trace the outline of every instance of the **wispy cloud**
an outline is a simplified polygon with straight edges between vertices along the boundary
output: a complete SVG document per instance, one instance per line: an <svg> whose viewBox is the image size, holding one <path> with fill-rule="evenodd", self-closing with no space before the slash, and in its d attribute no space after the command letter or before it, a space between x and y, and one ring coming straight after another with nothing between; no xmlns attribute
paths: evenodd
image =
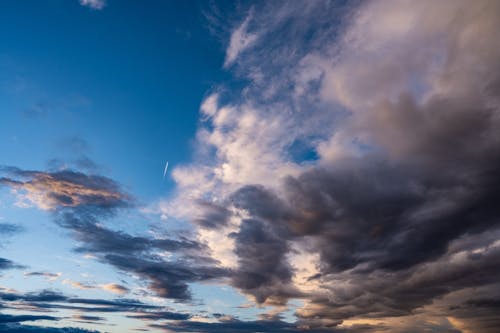
<svg viewBox="0 0 500 333"><path fill-rule="evenodd" d="M91 8L95 10L99 10L103 9L106 5L106 0L79 0L79 1L82 6L86 6Z"/></svg>
<svg viewBox="0 0 500 333"><path fill-rule="evenodd" d="M224 66L230 66L242 52L251 47L256 41L258 37L257 33L252 33L248 31L248 26L251 20L251 13L231 34L229 45L226 51L226 56Z"/></svg>
<svg viewBox="0 0 500 333"><path fill-rule="evenodd" d="M20 226L15 224L7 223L0 223L0 234L9 236L20 232L24 229Z"/></svg>
<svg viewBox="0 0 500 333"><path fill-rule="evenodd" d="M58 279L62 274L62 273L41 272L35 271L33 272L25 272L24 275L26 277L41 277L45 278L50 281L54 281Z"/></svg>
<svg viewBox="0 0 500 333"><path fill-rule="evenodd" d="M72 288L84 290L99 289L116 294L124 295L125 294L129 293L130 289L122 285L115 283L102 284L84 283L67 279L62 282L66 284L70 285Z"/></svg>
<svg viewBox="0 0 500 333"><path fill-rule="evenodd" d="M122 285L115 283L110 283L106 284L100 285L100 289L101 287L103 290L111 292L117 294L122 294L120 295L126 294L130 291L129 288L126 287Z"/></svg>
<svg viewBox="0 0 500 333"><path fill-rule="evenodd" d="M0 270L13 269L21 269L26 267L21 265L20 265L8 259L4 258L0 258Z"/></svg>

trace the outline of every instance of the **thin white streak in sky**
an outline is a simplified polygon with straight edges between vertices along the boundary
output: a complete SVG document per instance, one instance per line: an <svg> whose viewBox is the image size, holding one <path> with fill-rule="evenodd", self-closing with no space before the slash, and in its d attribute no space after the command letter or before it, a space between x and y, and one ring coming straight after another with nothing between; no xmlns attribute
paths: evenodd
<svg viewBox="0 0 500 333"><path fill-rule="evenodd" d="M169 163L168 160L165 165L163 176L163 178L164 180L167 172L167 171Z"/></svg>

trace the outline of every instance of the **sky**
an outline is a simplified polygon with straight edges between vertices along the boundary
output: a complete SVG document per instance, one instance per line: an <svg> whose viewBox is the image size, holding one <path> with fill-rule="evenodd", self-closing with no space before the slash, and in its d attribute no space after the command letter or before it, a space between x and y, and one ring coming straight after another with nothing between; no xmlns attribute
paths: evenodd
<svg viewBox="0 0 500 333"><path fill-rule="evenodd" d="M500 325L500 173L500 2L493 0L251 1L9 0L0 2L0 332L77 333L162 332L239 333L342 333L381 332L496 333Z"/></svg>

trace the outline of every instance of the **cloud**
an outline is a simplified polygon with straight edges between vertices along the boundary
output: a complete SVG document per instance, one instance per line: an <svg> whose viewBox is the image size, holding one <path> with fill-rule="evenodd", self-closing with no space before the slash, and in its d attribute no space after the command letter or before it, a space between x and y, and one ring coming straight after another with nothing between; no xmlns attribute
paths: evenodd
<svg viewBox="0 0 500 333"><path fill-rule="evenodd" d="M500 23L498 3L491 1L421 1L417 2L375 1L338 5L325 1L257 5L232 34L225 61L248 83L240 91L221 86L205 99L200 108L202 122L197 137L199 158L191 164L173 169L178 193L174 199L160 204L161 214L190 220L216 259L231 271L231 284L259 303L281 307L290 299L299 298L305 303L296 310L299 326L312 329L334 327L338 330L403 332L430 329L451 333L480 326L481 332L493 332L497 323L492 316L495 300L474 303L471 290L484 287L486 295L498 295L498 217L500 143L499 92L500 45L496 36ZM296 147L304 147L308 154L297 154ZM304 257L315 259L305 268ZM209 330L206 326L181 330Z"/></svg>
<svg viewBox="0 0 500 333"><path fill-rule="evenodd" d="M110 283L108 284L100 285L100 287L104 290L109 291L116 294L122 294L120 295L126 294L130 291L127 287L114 283Z"/></svg>
<svg viewBox="0 0 500 333"><path fill-rule="evenodd" d="M90 8L95 10L99 10L103 9L106 5L106 0L79 0L79 1L82 6L86 6Z"/></svg>
<svg viewBox="0 0 500 333"><path fill-rule="evenodd" d="M243 21L239 27L232 32L230 38L229 45L226 51L226 56L224 64L225 67L230 66L242 52L251 47L253 43L257 40L258 36L257 34L248 32L248 26L251 19L251 13L244 21Z"/></svg>
<svg viewBox="0 0 500 333"><path fill-rule="evenodd" d="M50 316L46 316L26 315L14 315L0 314L0 324L11 323L17 323L26 321L30 321L45 320L54 321L58 320L58 318Z"/></svg>
<svg viewBox="0 0 500 333"><path fill-rule="evenodd" d="M289 264L286 259L286 254L289 249L285 238L277 232L276 228L257 219L247 219L242 221L239 232L230 235L235 239L236 245L235 253L238 257L239 268L233 276L233 285L254 296L259 304L267 301L269 304L286 304L287 299L300 296L299 292L291 285L291 281L293 272Z"/></svg>
<svg viewBox="0 0 500 333"><path fill-rule="evenodd" d="M79 321L91 323L103 321L107 320L106 319L102 317L96 316L80 315L76 315L71 318L73 318Z"/></svg>
<svg viewBox="0 0 500 333"><path fill-rule="evenodd" d="M103 176L86 174L77 171L65 170L52 172L26 171L11 167L6 167L2 170L11 177L0 178L0 183L14 189L22 201L31 202L41 209L47 210L53 214L54 220L58 225L68 230L79 243L74 251L94 255L99 261L109 264L122 271L133 273L149 281L151 290L161 297L187 301L191 298L188 283L220 278L229 275L228 270L217 267L217 262L203 253L205 246L197 241L181 236L174 238L157 238L131 235L121 231L111 230L103 225L102 221L116 215L121 210L134 206L130 196L121 190L120 186L111 179ZM117 293L126 293L127 288L114 284L100 286L85 284L73 281L68 281L73 287L81 289L91 289L98 288ZM157 254L166 251L178 254L175 261L167 260Z"/></svg>
<svg viewBox="0 0 500 333"><path fill-rule="evenodd" d="M164 307L146 304L138 300L121 298L119 299L90 299L70 297L58 292L50 290L43 290L38 292L21 293L13 292L0 292L0 299L14 309L22 305L28 306L30 310L38 309L42 311L53 309L59 309L78 310L82 312L100 312L104 313L111 312L137 312L142 313L145 311L161 311Z"/></svg>
<svg viewBox="0 0 500 333"><path fill-rule="evenodd" d="M302 330L293 324L291 324L281 321L248 321L248 322L236 320L213 323L190 321L183 321L165 325L157 324L149 325L153 328L162 328L176 332L204 332L209 333L213 332L228 333L239 333L262 332L271 333L280 332L284 333L301 332ZM314 329L312 330L308 330L308 332L315 333L328 332L325 330Z"/></svg>
<svg viewBox="0 0 500 333"><path fill-rule="evenodd" d="M42 308L108 312L135 311L129 316L152 321L151 328L185 332L285 332L308 331L368 332L469 331L494 332L500 324L495 314L500 293L500 227L498 202L500 185L500 89L499 3L492 1L376 1L342 4L323 1L257 4L231 34L224 65L242 79L244 87L215 89L202 103L194 163L174 168L172 175L177 184L175 196L158 204L161 217L192 221L193 237L134 235L112 229L103 222L135 204L111 178L67 170L48 172L4 168L0 183L11 188L18 196L20 205L34 205L51 213L58 225L67 230L78 243L75 252L87 253L117 269L140 277L155 295L179 301L191 300L189 284L211 281L228 282L259 305L275 307L262 321L243 321L225 316L211 322L196 321L194 317L130 300L76 299L53 293L21 295L4 293L0 296L8 302L18 301ZM289 306L295 310L296 323L283 322L278 314ZM158 254L166 251L173 255L168 259ZM290 304L290 299L299 299L300 305ZM163 318L172 322L156 323Z"/></svg>
<svg viewBox="0 0 500 333"><path fill-rule="evenodd" d="M170 262L143 258L138 258L129 256L108 254L105 257L106 262L121 270L132 272L150 281L150 289L155 292L157 296L179 300L187 300L191 299L191 294L188 287L188 283L205 281L217 279L228 275L227 270L212 265L204 266L206 265L193 264L187 261Z"/></svg>
<svg viewBox="0 0 500 333"><path fill-rule="evenodd" d="M8 259L4 258L0 258L0 270L13 269L21 269L26 267L21 265L20 265Z"/></svg>
<svg viewBox="0 0 500 333"><path fill-rule="evenodd" d="M19 192L20 205L28 205L31 203L44 210L54 210L60 207L74 207L86 205L102 208L123 207L127 205L129 200L120 190L115 182L105 177L94 175L87 175L79 172L67 170L52 172L48 172L26 171L11 167L7 167L2 170L17 179L5 177L0 178L0 184L8 186Z"/></svg>
<svg viewBox="0 0 500 333"><path fill-rule="evenodd" d="M128 316L128 317L138 319L142 319L154 321L161 320L186 320L190 318L191 316L190 314L173 312L169 311L157 311L153 312L144 312Z"/></svg>
<svg viewBox="0 0 500 333"><path fill-rule="evenodd" d="M15 325L10 324L6 325L0 325L0 330L5 332L16 333L26 333L30 332L43 333L99 333L98 331L92 330L88 330L79 328L67 327L45 327L37 326L19 325Z"/></svg>
<svg viewBox="0 0 500 333"><path fill-rule="evenodd" d="M79 282L66 279L62 282L65 284L69 284L72 288L85 290L96 289L100 289L109 292L122 295L126 294L130 292L130 289L126 287L116 283L100 284L100 285L84 283Z"/></svg>
<svg viewBox="0 0 500 333"><path fill-rule="evenodd" d="M54 281L58 279L62 274L62 273L41 272L36 271L32 272L25 272L24 275L26 277L43 277L50 281Z"/></svg>

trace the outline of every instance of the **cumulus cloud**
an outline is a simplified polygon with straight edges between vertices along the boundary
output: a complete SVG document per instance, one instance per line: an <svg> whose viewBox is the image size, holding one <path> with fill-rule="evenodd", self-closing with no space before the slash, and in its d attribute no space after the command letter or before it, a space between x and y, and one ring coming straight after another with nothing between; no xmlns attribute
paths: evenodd
<svg viewBox="0 0 500 333"><path fill-rule="evenodd" d="M473 298L469 290L482 287L491 295L498 295L498 215L500 143L499 92L500 45L496 36L500 23L498 2L486 1L374 1L339 5L326 1L281 4L267 3L255 7L233 33L225 61L249 82L243 89L224 96L224 88L207 97L201 106L202 124L197 136L201 161L174 169L173 174L178 186L177 198L159 204L162 215L189 219L221 265L231 269L231 283L258 303L282 306L291 298L301 298L305 305L296 309L297 323L302 328L382 332L432 329L450 333L480 327L481 332L493 332L498 323L492 317L497 297ZM304 257L315 258L313 265L304 266Z"/></svg>

